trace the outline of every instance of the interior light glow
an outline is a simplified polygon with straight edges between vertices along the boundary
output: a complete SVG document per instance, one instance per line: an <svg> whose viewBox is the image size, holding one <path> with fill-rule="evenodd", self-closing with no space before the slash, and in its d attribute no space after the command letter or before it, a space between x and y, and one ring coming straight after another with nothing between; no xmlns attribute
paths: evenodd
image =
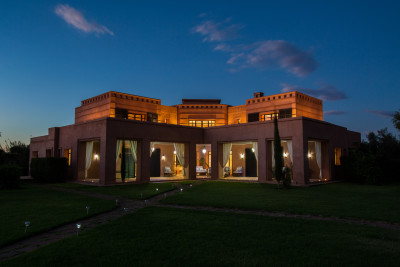
<svg viewBox="0 0 400 267"><path fill-rule="evenodd" d="M311 153L308 153L308 158L311 158L312 157Z"/></svg>
<svg viewBox="0 0 400 267"><path fill-rule="evenodd" d="M99 159L99 155L98 154L94 154L94 159L97 160Z"/></svg>
<svg viewBox="0 0 400 267"><path fill-rule="evenodd" d="M204 147L202 150L203 155L204 154L206 154L206 149Z"/></svg>

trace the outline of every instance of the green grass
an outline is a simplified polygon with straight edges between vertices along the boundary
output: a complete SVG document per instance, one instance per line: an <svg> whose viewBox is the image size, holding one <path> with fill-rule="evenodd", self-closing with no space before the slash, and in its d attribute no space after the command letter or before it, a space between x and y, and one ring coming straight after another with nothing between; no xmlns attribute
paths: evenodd
<svg viewBox="0 0 400 267"><path fill-rule="evenodd" d="M275 218L251 215L242 215L150 207L120 218L112 222L84 232L79 236L73 236L1 264L5 266L23 266L28 264L32 266L241 266L245 265L256 266L335 266L344 264L350 266L397 266L400 261L400 232L396 231L341 223L283 218Z"/></svg>
<svg viewBox="0 0 400 267"><path fill-rule="evenodd" d="M394 222L400 223L400 185L384 186L377 186L361 185L342 183L330 184L305 188L296 187L289 190L282 190L276 189L276 185L252 183L226 182L215 182L212 181L203 183L183 192L163 200L164 203L188 205L196 205L270 211L281 211L298 214L307 214L353 218Z"/></svg>
<svg viewBox="0 0 400 267"><path fill-rule="evenodd" d="M100 213L114 208L115 204L113 201L99 199L57 191L31 185L23 185L20 189L12 190L4 190L0 191L0 212L1 216L0 223L0 246L33 234L47 230L63 224L87 217L86 212L86 205L90 206L89 215ZM30 225L26 234L24 232L25 228L24 221L30 221Z"/></svg>
<svg viewBox="0 0 400 267"><path fill-rule="evenodd" d="M172 190L177 187L172 183L158 183L136 184L131 184L108 186L100 186L86 185L71 183L64 183L60 184L54 184L57 186L65 187L82 191L100 193L113 196L134 199L147 199L158 194Z"/></svg>

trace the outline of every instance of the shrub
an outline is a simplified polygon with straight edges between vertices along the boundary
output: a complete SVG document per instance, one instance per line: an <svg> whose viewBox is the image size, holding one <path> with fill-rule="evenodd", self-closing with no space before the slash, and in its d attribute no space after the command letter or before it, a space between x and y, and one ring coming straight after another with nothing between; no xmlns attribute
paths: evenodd
<svg viewBox="0 0 400 267"><path fill-rule="evenodd" d="M6 164L8 165L0 165L0 188L3 189L8 189L17 188L19 184L20 174L21 176L21 169L19 166L15 165L10 165Z"/></svg>
<svg viewBox="0 0 400 267"><path fill-rule="evenodd" d="M31 167L31 176L36 180L42 182L61 182L65 181L67 174L67 170L68 166L66 158L35 158L37 159L32 159L30 167Z"/></svg>
<svg viewBox="0 0 400 267"><path fill-rule="evenodd" d="M283 170L283 186L285 189L289 189L291 186L291 179L292 181L291 173L290 169L288 167L284 167Z"/></svg>
<svg viewBox="0 0 400 267"><path fill-rule="evenodd" d="M400 163L400 143L392 134L388 133L386 129L378 131L378 134L370 133L367 137L369 141L363 141L356 149L349 151L348 155L341 157L342 164L343 178L349 181L354 182L372 184L384 184L388 183L399 182L398 171L398 167Z"/></svg>

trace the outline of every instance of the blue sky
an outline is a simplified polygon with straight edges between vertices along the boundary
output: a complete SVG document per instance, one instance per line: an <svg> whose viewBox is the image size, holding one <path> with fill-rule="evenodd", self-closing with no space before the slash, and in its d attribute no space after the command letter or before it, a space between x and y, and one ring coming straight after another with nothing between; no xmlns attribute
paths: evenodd
<svg viewBox="0 0 400 267"><path fill-rule="evenodd" d="M66 125L74 123L74 108L80 105L81 100L112 90L158 98L166 105L179 104L182 98L221 98L223 103L234 105L244 104L257 90L271 95L287 90L299 90L324 100L325 120L365 134L386 127L394 133L390 115L400 108L400 19L398 15L400 4L396 1L273 1L35 1L15 1L0 1L0 88L1 92L0 119L0 143L6 139L28 141L30 136L45 135L49 127Z"/></svg>

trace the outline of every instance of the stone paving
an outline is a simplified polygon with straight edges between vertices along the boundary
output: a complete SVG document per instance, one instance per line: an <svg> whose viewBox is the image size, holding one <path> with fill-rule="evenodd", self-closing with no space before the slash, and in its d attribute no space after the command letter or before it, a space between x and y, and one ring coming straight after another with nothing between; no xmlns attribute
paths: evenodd
<svg viewBox="0 0 400 267"><path fill-rule="evenodd" d="M180 192L185 189L193 186L192 184L184 186L178 183L174 184L177 188L168 192L162 193L146 200L134 200L122 198L118 199L118 206L114 210L97 215L58 227L43 233L40 233L6 246L0 248L0 261L6 260L27 252L32 251L40 247L77 234L77 229L76 224L80 223L82 227L79 232L82 232L113 220L125 215L136 211L147 206L151 206L175 208L216 212L224 212L242 214L250 214L262 216L280 217L306 219L347 223L370 226L394 230L400 230L400 224L392 224L387 222L340 218L336 217L327 217L303 214L304 215L279 212L257 211L223 208L204 206L191 206L164 204L159 202L163 199ZM87 192L66 188L50 186L45 186L51 189L70 192L103 199L114 200L117 197L98 193Z"/></svg>

